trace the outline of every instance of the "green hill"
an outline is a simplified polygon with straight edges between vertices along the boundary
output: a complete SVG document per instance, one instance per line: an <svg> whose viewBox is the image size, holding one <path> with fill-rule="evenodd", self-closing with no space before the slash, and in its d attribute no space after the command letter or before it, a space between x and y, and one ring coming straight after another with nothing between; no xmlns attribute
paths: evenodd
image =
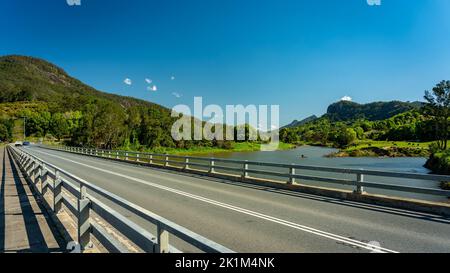
<svg viewBox="0 0 450 273"><path fill-rule="evenodd" d="M133 106L155 107L161 110L169 110L161 106L150 102L128 97L120 96L99 91L70 76L61 68L44 60L36 58L23 56L9 55L0 57L0 103L21 101L34 102L46 102L54 111L63 110L75 110L80 109L85 105L95 99L103 99L117 104L125 108L129 108Z"/></svg>
<svg viewBox="0 0 450 273"><path fill-rule="evenodd" d="M138 147L142 145L153 147L165 146L170 147L177 145L171 140L170 129L175 120L170 116L171 111L164 107L147 101L101 92L68 75L62 68L38 58L11 55L0 57L0 116L3 132L10 131L7 135L3 134L2 139L10 140L19 135L17 130L20 126L22 117L27 117L26 135L33 137L49 137L59 139L64 139L74 145L105 147L117 147L131 143Z"/></svg>

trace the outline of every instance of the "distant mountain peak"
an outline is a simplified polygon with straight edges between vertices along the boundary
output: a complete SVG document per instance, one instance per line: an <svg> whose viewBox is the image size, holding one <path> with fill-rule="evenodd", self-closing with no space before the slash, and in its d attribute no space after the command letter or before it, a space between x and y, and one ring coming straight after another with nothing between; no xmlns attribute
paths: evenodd
<svg viewBox="0 0 450 273"><path fill-rule="evenodd" d="M313 115L311 116L299 121L297 120L295 120L291 123L290 124L283 127L281 128L294 128L305 124L316 120L319 118L315 115Z"/></svg>

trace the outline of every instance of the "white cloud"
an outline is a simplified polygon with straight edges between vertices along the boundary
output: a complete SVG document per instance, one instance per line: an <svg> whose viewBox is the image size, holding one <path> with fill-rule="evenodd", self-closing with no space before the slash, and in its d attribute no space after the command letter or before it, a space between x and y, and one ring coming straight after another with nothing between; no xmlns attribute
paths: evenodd
<svg viewBox="0 0 450 273"><path fill-rule="evenodd" d="M171 79L172 81L176 79L175 76L171 76Z"/></svg>
<svg viewBox="0 0 450 273"><path fill-rule="evenodd" d="M124 81L125 84L128 85L132 85L132 80L128 78L127 77Z"/></svg>
<svg viewBox="0 0 450 273"><path fill-rule="evenodd" d="M146 83L151 84L153 81L151 79L147 78L145 80Z"/></svg>
<svg viewBox="0 0 450 273"><path fill-rule="evenodd" d="M158 89L156 85L152 85L154 86L148 86L147 89L148 91L152 91L156 92Z"/></svg>
<svg viewBox="0 0 450 273"><path fill-rule="evenodd" d="M176 92L174 92L171 94L177 98L181 98L182 96L183 95Z"/></svg>
<svg viewBox="0 0 450 273"><path fill-rule="evenodd" d="M345 97L341 98L341 101L352 101L353 99L349 96L343 96Z"/></svg>

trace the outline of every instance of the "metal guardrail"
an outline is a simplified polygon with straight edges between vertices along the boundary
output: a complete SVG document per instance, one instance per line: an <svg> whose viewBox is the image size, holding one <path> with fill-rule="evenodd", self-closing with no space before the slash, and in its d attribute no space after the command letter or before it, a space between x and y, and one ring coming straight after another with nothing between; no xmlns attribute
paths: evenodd
<svg viewBox="0 0 450 273"><path fill-rule="evenodd" d="M92 234L109 252L128 252L127 248L109 233L92 217L91 212L93 212L145 252L155 253L169 253L177 250L169 244L169 234L174 236L204 252L213 253L232 253L233 251L149 211L86 181L37 157L21 149L8 146L16 161L31 180L39 193L43 196L49 191L52 196L52 204L48 204L56 215L60 212L63 204L76 217L77 225L77 241L84 250L90 243ZM157 231L155 236L102 202L90 194L90 191L133 213L137 216L155 225ZM40 188L36 187L39 183Z"/></svg>
<svg viewBox="0 0 450 273"><path fill-rule="evenodd" d="M361 194L365 193L366 188L373 188L403 192L426 194L440 196L450 197L450 191L434 188L427 188L369 182L364 180L365 176L386 177L411 179L424 180L434 182L450 181L450 176L379 171L374 170L352 169L329 167L309 166L293 164L286 164L225 159L185 156L180 156L165 154L147 153L128 151L98 149L62 146L52 147L45 146L44 148L53 149L74 153L118 160L167 167L178 167L182 170L200 170L202 168L211 175L217 174L216 170L221 170L221 174L228 174L232 175L232 172L239 173L243 180L253 178L249 174L255 174L271 176L287 180L286 184L296 184L296 179L352 186L356 187L354 193ZM344 179L296 174L300 170L307 170L327 173L348 174L355 175L355 179ZM273 167L281 170L279 172L257 169L251 169L252 166L267 167ZM225 163L234 166L219 166L215 163ZM286 180L279 180L282 182Z"/></svg>

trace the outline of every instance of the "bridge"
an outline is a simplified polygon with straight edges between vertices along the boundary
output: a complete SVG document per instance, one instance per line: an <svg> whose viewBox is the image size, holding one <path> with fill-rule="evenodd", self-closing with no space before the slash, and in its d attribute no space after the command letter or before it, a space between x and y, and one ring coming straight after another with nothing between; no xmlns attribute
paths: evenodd
<svg viewBox="0 0 450 273"><path fill-rule="evenodd" d="M65 147L33 147L23 148L8 147L9 151L28 179L31 187L47 201L49 213L61 218L61 213L67 213L74 222L75 234L70 237L79 244L82 250L96 249L100 251L119 252L259 252L283 253L321 252L380 252L387 253L410 252L450 252L450 205L446 202L437 202L376 194L370 192L379 189L394 192L449 197L450 192L431 187L439 181L450 181L447 176L413 174L294 165L206 158L186 157L144 153ZM399 177L405 179L420 179L430 181L430 188L368 182L367 177ZM345 185L345 189L312 186L302 184L303 180L324 182L333 185ZM326 173L341 173L344 178L331 178ZM323 175L305 175L304 170L317 172Z"/></svg>

